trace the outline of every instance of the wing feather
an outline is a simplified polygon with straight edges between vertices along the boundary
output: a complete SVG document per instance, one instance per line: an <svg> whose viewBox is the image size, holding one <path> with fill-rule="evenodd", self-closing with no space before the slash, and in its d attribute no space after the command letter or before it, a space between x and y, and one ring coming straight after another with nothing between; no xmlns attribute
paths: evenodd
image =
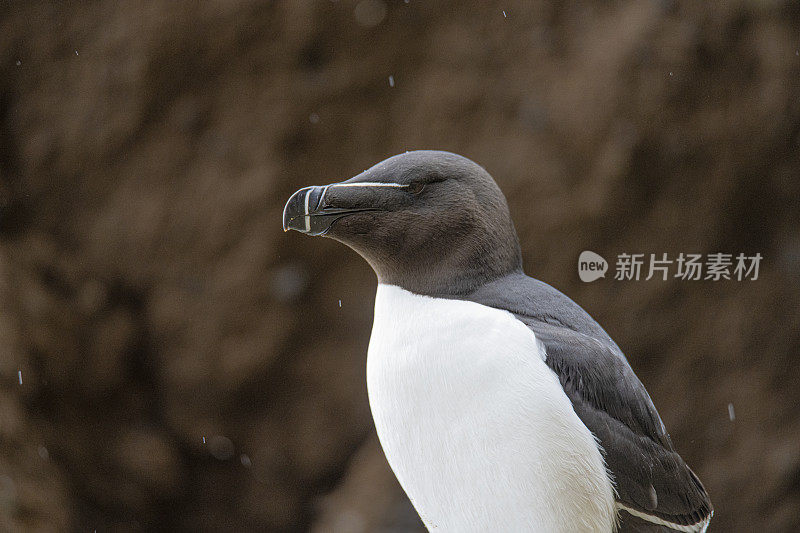
<svg viewBox="0 0 800 533"><path fill-rule="evenodd" d="M465 298L472 301L511 312L534 332L545 348L547 365L556 373L578 416L599 440L607 465L614 479L621 516L621 531L626 533L672 531L704 532L713 513L712 504L701 482L675 450L662 421L646 390L629 365L623 353L602 328L576 303L549 285L517 272L483 285Z"/></svg>
<svg viewBox="0 0 800 533"><path fill-rule="evenodd" d="M704 531L713 511L709 498L701 482L676 451L648 394L615 344L593 338L568 329L518 317L532 329L545 347L548 365L558 376L579 417L600 441L608 467L614 476L620 508L640 519L679 531Z"/></svg>

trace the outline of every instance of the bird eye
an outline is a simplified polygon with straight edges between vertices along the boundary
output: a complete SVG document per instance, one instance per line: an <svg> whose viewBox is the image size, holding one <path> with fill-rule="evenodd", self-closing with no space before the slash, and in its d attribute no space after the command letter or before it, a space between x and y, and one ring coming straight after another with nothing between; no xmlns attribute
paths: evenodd
<svg viewBox="0 0 800 533"><path fill-rule="evenodd" d="M415 182L410 184L408 187L409 192L410 192L415 195L420 194L423 190L425 187L425 183L420 181L419 182Z"/></svg>

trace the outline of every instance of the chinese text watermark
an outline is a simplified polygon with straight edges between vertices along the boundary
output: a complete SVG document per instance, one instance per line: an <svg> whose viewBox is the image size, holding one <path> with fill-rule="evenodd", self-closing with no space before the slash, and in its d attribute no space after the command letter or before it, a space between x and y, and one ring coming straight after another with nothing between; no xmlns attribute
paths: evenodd
<svg viewBox="0 0 800 533"><path fill-rule="evenodd" d="M762 256L759 252L753 255L724 253L719 252L706 254L680 253L676 256L670 256L666 253L656 254L634 254L622 253L617 256L615 265L614 280L632 281L658 279L665 281L671 278L692 281L704 280L717 281L721 280L754 281L758 279ZM580 279L585 282L590 282L605 276L609 266L608 262L600 255L587 250L581 253L578 260L578 271Z"/></svg>

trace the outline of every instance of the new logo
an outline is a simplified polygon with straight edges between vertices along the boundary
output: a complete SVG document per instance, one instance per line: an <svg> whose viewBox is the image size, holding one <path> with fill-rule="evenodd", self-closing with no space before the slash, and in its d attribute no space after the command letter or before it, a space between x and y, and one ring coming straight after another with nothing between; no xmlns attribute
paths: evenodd
<svg viewBox="0 0 800 533"><path fill-rule="evenodd" d="M580 279L585 282L592 282L604 276L608 269L608 262L601 256L591 251L586 250L581 253L578 259L578 271Z"/></svg>

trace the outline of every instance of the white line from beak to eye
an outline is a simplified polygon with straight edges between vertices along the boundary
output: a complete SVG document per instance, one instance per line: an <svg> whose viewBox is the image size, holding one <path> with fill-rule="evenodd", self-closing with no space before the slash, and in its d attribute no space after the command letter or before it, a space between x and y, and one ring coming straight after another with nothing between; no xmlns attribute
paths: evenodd
<svg viewBox="0 0 800 533"><path fill-rule="evenodd" d="M387 187L402 188L406 188L409 186L403 184L395 183L373 182L355 182L351 183L340 183L329 185L334 187L353 187L357 186L374 187Z"/></svg>
<svg viewBox="0 0 800 533"><path fill-rule="evenodd" d="M308 188L305 194L304 205L305 203L305 231L308 232L310 231L310 224L309 205L310 193L312 189Z"/></svg>

